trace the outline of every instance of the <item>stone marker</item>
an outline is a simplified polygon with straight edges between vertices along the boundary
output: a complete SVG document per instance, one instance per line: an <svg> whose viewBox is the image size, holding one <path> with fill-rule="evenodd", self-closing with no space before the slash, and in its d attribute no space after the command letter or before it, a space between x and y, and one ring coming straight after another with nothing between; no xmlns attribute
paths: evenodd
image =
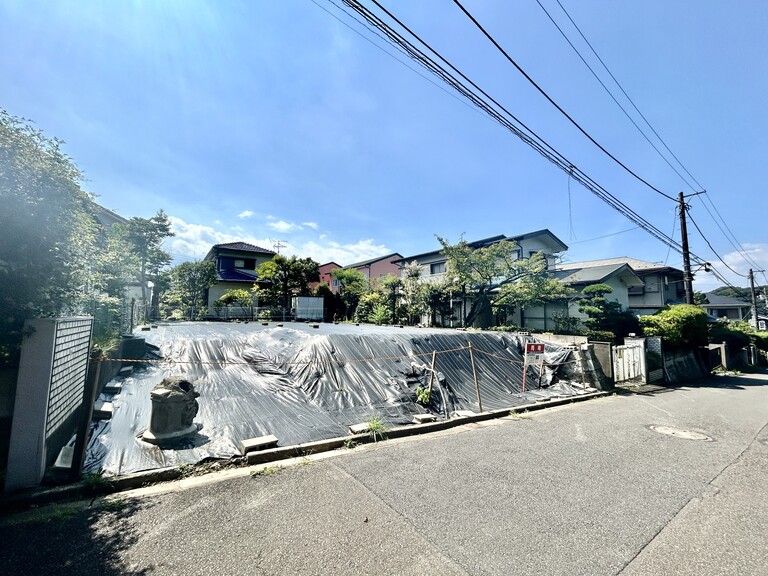
<svg viewBox="0 0 768 576"><path fill-rule="evenodd" d="M166 378L154 387L150 394L152 402L152 409L150 425L149 429L144 432L142 436L145 441L155 444L159 444L166 440L176 439L195 434L198 427L192 422L198 411L199 407L196 399L199 395L191 382L180 376Z"/></svg>

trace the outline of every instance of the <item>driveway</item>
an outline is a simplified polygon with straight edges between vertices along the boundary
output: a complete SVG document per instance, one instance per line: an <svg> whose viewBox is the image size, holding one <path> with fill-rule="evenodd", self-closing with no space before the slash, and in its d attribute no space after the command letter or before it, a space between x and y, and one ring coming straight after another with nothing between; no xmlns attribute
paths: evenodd
<svg viewBox="0 0 768 576"><path fill-rule="evenodd" d="M630 393L454 429L422 437L382 442L303 459L286 467L260 466L256 475L239 470L124 493L107 500L49 507L0 519L0 559L4 574L366 574L488 574L647 575L766 574L768 559L768 376L764 375L714 377L692 385L640 394Z"/></svg>

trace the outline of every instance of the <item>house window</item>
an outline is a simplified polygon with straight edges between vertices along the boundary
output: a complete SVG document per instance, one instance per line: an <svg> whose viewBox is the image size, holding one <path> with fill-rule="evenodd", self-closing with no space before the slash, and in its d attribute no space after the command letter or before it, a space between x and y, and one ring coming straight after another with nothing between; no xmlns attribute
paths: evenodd
<svg viewBox="0 0 768 576"><path fill-rule="evenodd" d="M241 259L235 259L234 262L234 267L237 268L244 268L245 266L245 261Z"/></svg>
<svg viewBox="0 0 768 576"><path fill-rule="evenodd" d="M442 274L446 272L446 264L445 262L441 262L439 263L435 263L430 265L430 274L434 275L437 274Z"/></svg>

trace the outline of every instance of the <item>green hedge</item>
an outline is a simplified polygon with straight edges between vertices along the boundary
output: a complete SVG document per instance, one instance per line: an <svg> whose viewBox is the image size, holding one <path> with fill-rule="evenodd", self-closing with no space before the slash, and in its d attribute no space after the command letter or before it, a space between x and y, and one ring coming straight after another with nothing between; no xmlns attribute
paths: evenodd
<svg viewBox="0 0 768 576"><path fill-rule="evenodd" d="M639 317L643 332L647 336L658 336L663 338L665 343L672 348L683 349L689 349L707 345L708 340L707 317L703 309L695 305L679 304L662 310L653 315Z"/></svg>

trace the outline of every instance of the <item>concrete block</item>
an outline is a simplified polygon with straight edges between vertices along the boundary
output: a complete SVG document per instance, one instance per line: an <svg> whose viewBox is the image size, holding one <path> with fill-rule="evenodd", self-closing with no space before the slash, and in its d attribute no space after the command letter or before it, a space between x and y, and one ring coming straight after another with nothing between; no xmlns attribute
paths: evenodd
<svg viewBox="0 0 768 576"><path fill-rule="evenodd" d="M436 420L436 416L432 414L414 414L413 420L415 423L420 424L429 422L433 422Z"/></svg>
<svg viewBox="0 0 768 576"><path fill-rule="evenodd" d="M318 329L320 327L319 324L311 324L310 327L313 328Z"/></svg>
<svg viewBox="0 0 768 576"><path fill-rule="evenodd" d="M471 417L476 415L477 414L472 411L468 410L458 410L453 413L453 416L458 417Z"/></svg>
<svg viewBox="0 0 768 576"><path fill-rule="evenodd" d="M93 412L93 419L99 420L106 419L110 419L113 414L113 406L112 402L108 402L97 400L94 405Z"/></svg>
<svg viewBox="0 0 768 576"><path fill-rule="evenodd" d="M118 376L125 378L126 377L130 376L133 372L133 366L126 366L121 368L118 374Z"/></svg>
<svg viewBox="0 0 768 576"><path fill-rule="evenodd" d="M360 423L349 426L349 430L351 434L360 434L369 432L369 424L366 422Z"/></svg>
<svg viewBox="0 0 768 576"><path fill-rule="evenodd" d="M122 384L118 382L114 381L110 381L104 386L103 391L106 394L115 395L120 393L122 389Z"/></svg>
<svg viewBox="0 0 768 576"><path fill-rule="evenodd" d="M279 440L273 435L267 435L259 437L246 439L241 441L239 447L241 454L245 455L249 452L275 447Z"/></svg>
<svg viewBox="0 0 768 576"><path fill-rule="evenodd" d="M59 453L55 462L52 468L59 470L67 470L71 469L74 450L74 446L64 446Z"/></svg>

